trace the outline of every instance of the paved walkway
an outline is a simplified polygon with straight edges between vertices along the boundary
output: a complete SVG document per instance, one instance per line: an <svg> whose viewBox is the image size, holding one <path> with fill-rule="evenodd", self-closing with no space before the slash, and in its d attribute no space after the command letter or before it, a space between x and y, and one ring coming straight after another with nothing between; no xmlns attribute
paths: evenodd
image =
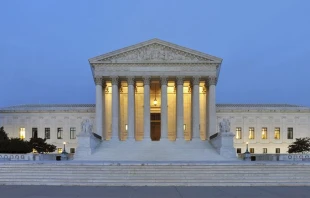
<svg viewBox="0 0 310 198"><path fill-rule="evenodd" d="M21 197L30 198L71 198L75 197L96 198L163 198L167 197L172 198L214 198L289 198L296 197L300 198L305 197L310 197L310 187L298 187L300 186L292 187L91 187L69 186L0 186L0 198L17 198Z"/></svg>

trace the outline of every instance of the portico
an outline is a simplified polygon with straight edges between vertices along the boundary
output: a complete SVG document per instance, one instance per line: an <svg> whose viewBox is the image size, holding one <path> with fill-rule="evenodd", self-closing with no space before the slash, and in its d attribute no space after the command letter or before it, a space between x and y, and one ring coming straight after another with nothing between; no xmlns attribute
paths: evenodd
<svg viewBox="0 0 310 198"><path fill-rule="evenodd" d="M158 39L154 39L142 43L96 57L89 60L96 86L96 133L101 136L103 140L112 141L176 141L207 140L212 135L216 133L216 110L215 106L216 90L216 85L222 59L176 45Z"/></svg>

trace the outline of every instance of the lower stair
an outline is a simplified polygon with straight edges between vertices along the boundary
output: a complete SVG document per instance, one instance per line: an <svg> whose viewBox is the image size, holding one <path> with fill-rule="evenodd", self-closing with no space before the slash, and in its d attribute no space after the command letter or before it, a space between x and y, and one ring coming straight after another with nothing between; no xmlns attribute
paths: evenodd
<svg viewBox="0 0 310 198"><path fill-rule="evenodd" d="M96 162L91 163L68 161L62 162L45 162L41 163L25 162L21 163L15 162L2 162L0 165L0 185L68 185L91 186L279 186L289 186L296 185L310 186L310 164L300 163L261 163L250 162L218 163L160 163L146 164L137 162L131 163Z"/></svg>

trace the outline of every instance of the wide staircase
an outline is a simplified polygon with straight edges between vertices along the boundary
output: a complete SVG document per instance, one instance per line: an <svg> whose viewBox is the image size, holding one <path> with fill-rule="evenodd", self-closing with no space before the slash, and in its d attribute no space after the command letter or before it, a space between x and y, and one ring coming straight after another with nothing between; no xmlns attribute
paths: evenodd
<svg viewBox="0 0 310 198"><path fill-rule="evenodd" d="M75 160L80 161L152 161L156 162L161 161L172 161L170 162L179 161L229 161L233 160L235 161L238 159L228 159L223 157L218 154L212 145L207 141L203 141L199 140L197 141L174 141L176 142L168 141L103 141L99 146L92 155L84 156L75 155Z"/></svg>
<svg viewBox="0 0 310 198"><path fill-rule="evenodd" d="M310 164L286 163L262 163L246 162L224 163L208 163L210 164L194 163L188 164L184 163L166 164L162 163L154 164L131 164L121 163L117 164L101 163L86 163L70 161L60 161L62 162L26 163L0 162L0 185L70 185L93 186L169 186L173 185L178 186L248 186L252 185L263 186L280 186L305 185L310 186Z"/></svg>

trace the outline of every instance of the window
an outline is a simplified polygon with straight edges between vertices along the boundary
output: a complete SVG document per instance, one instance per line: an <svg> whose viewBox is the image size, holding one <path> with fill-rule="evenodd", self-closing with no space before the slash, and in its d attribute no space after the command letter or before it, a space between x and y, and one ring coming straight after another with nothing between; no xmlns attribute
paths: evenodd
<svg viewBox="0 0 310 198"><path fill-rule="evenodd" d="M249 139L254 139L255 138L255 134L254 127L250 127L249 130Z"/></svg>
<svg viewBox="0 0 310 198"><path fill-rule="evenodd" d="M59 154L62 153L62 148L57 148L57 151Z"/></svg>
<svg viewBox="0 0 310 198"><path fill-rule="evenodd" d="M274 133L274 139L278 139L279 141L280 137L280 128L278 127L276 127Z"/></svg>
<svg viewBox="0 0 310 198"><path fill-rule="evenodd" d="M44 138L46 139L50 139L50 128L45 128L45 134Z"/></svg>
<svg viewBox="0 0 310 198"><path fill-rule="evenodd" d="M262 139L267 139L267 127L263 127L262 130Z"/></svg>
<svg viewBox="0 0 310 198"><path fill-rule="evenodd" d="M280 148L276 148L276 152L275 150L276 153L280 153Z"/></svg>
<svg viewBox="0 0 310 198"><path fill-rule="evenodd" d="M250 148L250 153L254 153L254 148Z"/></svg>
<svg viewBox="0 0 310 198"><path fill-rule="evenodd" d="M25 140L25 128L20 128L19 133L19 138L23 140L24 138Z"/></svg>
<svg viewBox="0 0 310 198"><path fill-rule="evenodd" d="M32 128L32 138L38 138L38 132L37 128Z"/></svg>
<svg viewBox="0 0 310 198"><path fill-rule="evenodd" d="M237 153L241 153L241 148L237 148Z"/></svg>
<svg viewBox="0 0 310 198"><path fill-rule="evenodd" d="M266 154L267 152L267 148L263 148L263 153Z"/></svg>
<svg viewBox="0 0 310 198"><path fill-rule="evenodd" d="M70 153L75 153L75 148L70 148Z"/></svg>
<svg viewBox="0 0 310 198"><path fill-rule="evenodd" d="M293 129L294 128L291 127L287 128L287 139L293 139Z"/></svg>
<svg viewBox="0 0 310 198"><path fill-rule="evenodd" d="M76 128L75 127L71 127L70 130L70 139L76 139Z"/></svg>
<svg viewBox="0 0 310 198"><path fill-rule="evenodd" d="M57 139L62 139L62 133L63 129L61 128L57 128Z"/></svg>
<svg viewBox="0 0 310 198"><path fill-rule="evenodd" d="M235 135L236 139L242 139L242 128L240 127L236 127L236 137Z"/></svg>

